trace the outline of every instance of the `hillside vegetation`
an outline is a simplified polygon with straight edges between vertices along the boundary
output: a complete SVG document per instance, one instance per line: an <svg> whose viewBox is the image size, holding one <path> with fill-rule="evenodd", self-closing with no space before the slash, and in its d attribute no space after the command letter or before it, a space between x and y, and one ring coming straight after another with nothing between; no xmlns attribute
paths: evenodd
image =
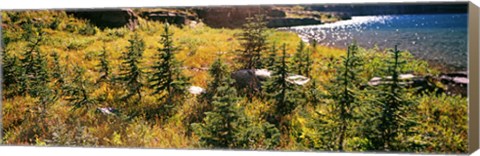
<svg viewBox="0 0 480 156"><path fill-rule="evenodd" d="M64 11L35 11L7 12L2 13L3 66L3 143L17 145L66 146L124 147L173 148L201 149L206 148L265 150L326 151L386 151L460 153L467 153L467 98L427 92L417 94L414 88L405 88L400 85L399 74L410 73L422 76L439 72L424 61L415 59L410 53L394 48L383 51L376 49L364 49L353 44L347 49L337 49L305 43L294 33L265 28L260 16L250 19L243 29L213 29L202 24L180 27L140 19L140 26L134 31L124 28L101 30L85 21L68 16ZM230 77L231 72L245 68L265 68L272 71L272 77L263 83L260 91L250 87L238 88ZM392 76L393 82L384 86L360 88L371 79L378 76ZM312 79L305 85L294 85L286 81L286 77L294 74L304 75ZM186 92L190 85L206 88L205 94L196 95ZM100 113L106 108L112 108L109 113Z"/></svg>

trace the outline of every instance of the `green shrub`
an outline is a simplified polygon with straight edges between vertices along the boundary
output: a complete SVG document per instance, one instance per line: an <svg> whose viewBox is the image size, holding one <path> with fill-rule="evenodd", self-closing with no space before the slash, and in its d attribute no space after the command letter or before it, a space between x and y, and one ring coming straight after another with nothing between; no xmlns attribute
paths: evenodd
<svg viewBox="0 0 480 156"><path fill-rule="evenodd" d="M78 30L78 33L82 35L91 36L96 34L97 32L97 28L91 24L86 24L86 25Z"/></svg>
<svg viewBox="0 0 480 156"><path fill-rule="evenodd" d="M81 39L74 38L69 40L63 44L67 44L65 46L66 50L81 50L87 47L87 46L93 42L93 40Z"/></svg>

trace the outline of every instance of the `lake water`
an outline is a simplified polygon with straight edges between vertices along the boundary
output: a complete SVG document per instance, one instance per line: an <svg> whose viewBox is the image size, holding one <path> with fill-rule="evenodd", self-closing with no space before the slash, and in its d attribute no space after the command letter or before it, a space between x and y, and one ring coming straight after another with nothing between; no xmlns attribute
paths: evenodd
<svg viewBox="0 0 480 156"><path fill-rule="evenodd" d="M468 19L467 14L423 14L421 15L396 15L374 16L355 16L350 20L346 20L333 23L318 25L290 27L291 28L279 28L297 32L305 42L312 38L316 38L321 45L343 48L354 41L359 45L366 48L373 48L376 44L380 49L393 48L396 44L400 50L407 50L418 58L446 65L457 70L466 70L467 66L467 35Z"/></svg>

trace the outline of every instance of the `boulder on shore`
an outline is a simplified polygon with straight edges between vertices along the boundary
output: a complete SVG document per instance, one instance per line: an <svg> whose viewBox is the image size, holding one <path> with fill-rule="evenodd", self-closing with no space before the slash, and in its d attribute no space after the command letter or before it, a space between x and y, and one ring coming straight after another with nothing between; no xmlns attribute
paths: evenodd
<svg viewBox="0 0 480 156"><path fill-rule="evenodd" d="M417 88L417 93L420 93L426 91L430 92L437 91L437 93L444 92L449 95L458 95L467 96L467 87L469 82L468 77L468 72L453 72L455 73L441 74L435 77L433 76L426 76L424 77L420 76L416 76L412 74L400 74L399 77L400 82L399 83L400 86L408 88ZM376 86L388 84L392 83L392 76L387 76L385 77L374 77L368 82L368 86ZM444 87L437 86L435 82L440 82ZM364 88L365 86L360 87Z"/></svg>
<svg viewBox="0 0 480 156"><path fill-rule="evenodd" d="M446 73L440 74L440 76L436 79L439 79L441 83L445 85L446 86L447 94L459 95L466 96L468 95L468 87L469 81L468 76L468 72L462 71L460 72Z"/></svg>
<svg viewBox="0 0 480 156"><path fill-rule="evenodd" d="M436 85L433 81L432 77L428 76L424 77L418 76L416 76L412 74L400 74L399 77L399 81L401 82L397 83L402 87L409 88L414 88L416 89L415 93L418 94L426 92L434 92L434 91L438 94L444 92L444 89ZM385 77L375 77L371 79L368 83L368 86L372 86L373 87L377 86L390 84L393 83L392 76L387 76ZM364 88L366 86L364 86L360 88Z"/></svg>

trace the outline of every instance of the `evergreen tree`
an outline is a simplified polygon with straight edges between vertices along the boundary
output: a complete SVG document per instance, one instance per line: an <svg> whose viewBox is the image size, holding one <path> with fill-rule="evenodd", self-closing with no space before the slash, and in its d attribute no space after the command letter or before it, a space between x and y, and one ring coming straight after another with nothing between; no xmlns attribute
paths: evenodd
<svg viewBox="0 0 480 156"><path fill-rule="evenodd" d="M224 63L220 57L218 57L210 67L208 71L211 78L212 78L208 83L205 93L201 94L199 98L199 104L194 106L194 110L196 110L195 112L186 119L188 123L200 122L205 116L204 112L211 111L213 98L217 93L218 92L218 88L222 86L223 80L229 77L229 73L228 66Z"/></svg>
<svg viewBox="0 0 480 156"><path fill-rule="evenodd" d="M319 42L315 39L312 39L310 43L311 43L312 50L312 54L317 52L317 48L316 50L318 43Z"/></svg>
<svg viewBox="0 0 480 156"><path fill-rule="evenodd" d="M37 23L32 22L32 19L26 19L25 24L24 22L21 26L23 31L24 31L22 35L21 33L21 39L32 42L37 39L38 39L38 36L42 30L41 26Z"/></svg>
<svg viewBox="0 0 480 156"><path fill-rule="evenodd" d="M311 72L313 64L314 63L312 59L312 51L309 49L307 49L307 50L304 57L305 66L302 72L303 75L307 77L311 77Z"/></svg>
<svg viewBox="0 0 480 156"><path fill-rule="evenodd" d="M47 62L45 58L41 53L39 47L41 42L43 38L41 30L38 30L41 32L32 32L30 40L27 45L27 49L20 60L23 73L20 77L21 89L21 93L23 94L27 93L33 97L39 96L42 89L46 87L49 79L49 75L47 69Z"/></svg>
<svg viewBox="0 0 480 156"><path fill-rule="evenodd" d="M103 87L107 90L105 92L96 98L96 99L100 101L105 101L111 94L113 97L112 93L114 93L109 91L111 90L113 86L114 88L119 87L114 85L115 80L113 76L111 76L111 71L110 62L108 59L108 52L107 52L105 44L104 44L100 53L98 56L99 63L96 67L100 75L95 84L96 85L101 85L98 87Z"/></svg>
<svg viewBox="0 0 480 156"><path fill-rule="evenodd" d="M256 15L253 17L249 17L245 20L248 22L243 25L243 31L240 37L241 45L243 49L239 50L238 61L242 63L242 69L258 69L263 67L262 62L261 56L263 51L267 49L266 44L267 37L265 33L266 29L265 15Z"/></svg>
<svg viewBox="0 0 480 156"><path fill-rule="evenodd" d="M41 120L42 118L42 122L44 122L46 117L47 117L48 110L53 103L58 99L58 96L56 94L52 94L54 93L50 88L46 87L42 88L41 88L39 92L41 96L39 96L39 103L40 105L38 107L40 113L39 116ZM45 124L47 123L43 123L41 124Z"/></svg>
<svg viewBox="0 0 480 156"><path fill-rule="evenodd" d="M127 47L127 51L123 52L123 54L121 58L123 61L121 65L121 70L119 79L125 85L127 93L121 99L130 99L136 94L138 99L135 99L136 102L141 101L142 97L141 93L143 85L142 81L143 73L142 69L140 67L142 57L145 47L144 41L139 38L138 34L135 33L129 41L130 45Z"/></svg>
<svg viewBox="0 0 480 156"><path fill-rule="evenodd" d="M299 75L303 75L303 73L305 66L306 62L303 61L305 60L304 57L305 45L303 41L301 40L300 39L298 46L294 55L292 59L292 71L297 74Z"/></svg>
<svg viewBox="0 0 480 156"><path fill-rule="evenodd" d="M242 119L242 126L237 137L237 143L240 149L241 148L255 150L271 150L276 148L280 143L280 132L274 125L264 121L255 121L255 119L248 118Z"/></svg>
<svg viewBox="0 0 480 156"><path fill-rule="evenodd" d="M276 62L277 52L276 44L274 43L273 42L271 49L269 51L268 56L265 60L263 64L264 64L265 68L269 69L267 70L272 70Z"/></svg>
<svg viewBox="0 0 480 156"><path fill-rule="evenodd" d="M412 125L408 120L407 114L411 108L413 101L409 99L407 90L399 84L401 83L399 77L403 68L402 66L407 62L401 58L402 51L397 50L397 46L392 50L390 50L393 59L387 61L388 68L385 71L391 78L390 82L384 85L379 87L375 93L377 98L374 102L374 109L379 111L369 113L372 115L368 118L367 122L373 124L375 129L373 131L369 131L367 137L373 145L373 150L398 151L402 149L401 144L403 140L397 137L402 133L406 133Z"/></svg>
<svg viewBox="0 0 480 156"><path fill-rule="evenodd" d="M110 68L107 51L105 45L104 45L101 50L99 55L100 59L99 58L100 63L97 65L97 69L98 67L100 73L100 77L97 82L102 82L111 80L110 79Z"/></svg>
<svg viewBox="0 0 480 156"><path fill-rule="evenodd" d="M310 73L313 63L313 62L311 58L312 51L311 53L311 48L314 49L316 45L315 45L312 47L307 47L303 41L300 41L295 53L293 57L292 68L293 72L299 75L303 75L307 77L310 77Z"/></svg>
<svg viewBox="0 0 480 156"><path fill-rule="evenodd" d="M61 89L63 86L65 82L64 75L64 67L60 65L60 62L58 53L54 51L51 55L51 56L53 59L53 70L51 74L51 77L55 80L55 84L57 87L57 89Z"/></svg>
<svg viewBox="0 0 480 156"><path fill-rule="evenodd" d="M9 53L5 48L4 50L2 59L3 75L3 88L4 94L8 97L13 96L18 94L21 89L21 77L23 72L23 68L20 65L20 61L18 57Z"/></svg>
<svg viewBox="0 0 480 156"><path fill-rule="evenodd" d="M49 81L50 76L49 78L48 64L47 60L45 56L39 52L38 52L36 57L34 61L35 61L36 66L35 73L31 73L35 76L31 77L33 81L31 88L32 88L32 93L30 93L31 95L35 96L39 96L43 95L36 92L41 92L41 90L49 86L47 84ZM34 81L33 79L34 77Z"/></svg>
<svg viewBox="0 0 480 156"><path fill-rule="evenodd" d="M316 87L318 87L317 82L318 84L318 80L314 78L311 79L312 82L306 85L306 87L305 87L307 91L305 93L305 97L308 102L314 105L315 105L320 102L321 98L321 91Z"/></svg>
<svg viewBox="0 0 480 156"><path fill-rule="evenodd" d="M342 57L343 63L341 67L337 68L338 73L336 78L331 82L332 86L326 86L328 92L327 99L332 99L334 103L329 104L329 114L326 115L326 120L333 122L334 124L332 128L336 132L333 132L331 137L337 138L336 149L340 151L344 151L344 142L347 137L347 132L350 128L349 125L353 122L354 114L353 114L355 105L358 103L358 91L357 86L362 83L361 79L358 75L361 71L361 58L357 57L358 47L354 44L349 46L347 52L347 56Z"/></svg>
<svg viewBox="0 0 480 156"><path fill-rule="evenodd" d="M296 106L295 105L296 102L294 98L294 93L295 89L291 83L287 82L288 72L288 65L287 67L288 62L286 59L286 46L287 45L283 44L282 49L282 55L275 65L273 69L273 77L267 81L267 87L266 91L273 100L275 104L275 120L270 122L275 122L278 127L281 124L284 116L291 113Z"/></svg>
<svg viewBox="0 0 480 156"><path fill-rule="evenodd" d="M70 103L73 107L73 109L80 109L78 108L86 109L90 109L92 105L96 103L96 101L89 96L91 88L88 86L92 86L91 82L87 80L84 76L85 70L84 68L78 66L74 66L74 74L72 78L65 84L63 91L64 96L66 100L70 102Z"/></svg>
<svg viewBox="0 0 480 156"><path fill-rule="evenodd" d="M154 89L154 94L161 94L162 98L166 98L166 105L170 105L168 106L172 108L173 98L182 96L185 92L189 78L183 75L181 69L181 62L177 61L174 55L178 48L174 46L173 41L173 33L169 29L169 25L166 21L164 27L164 32L162 33L160 42L163 46L158 49L158 53L156 55L156 59L155 64L152 68L152 76L149 80L151 89Z"/></svg>
<svg viewBox="0 0 480 156"><path fill-rule="evenodd" d="M220 59L222 58L217 58L211 66L209 70L209 73L213 79L210 82L206 90L206 94L203 94L206 101L211 102L214 95L217 93L218 89L222 84L222 80L227 79L225 78L229 77L229 73L228 66Z"/></svg>
<svg viewBox="0 0 480 156"><path fill-rule="evenodd" d="M203 123L196 123L191 126L195 129L196 134L200 137L200 143L203 147L216 148L233 148L237 147L236 135L239 131L241 124L239 120L240 118L239 112L236 108L235 105L238 100L236 96L236 90L232 86L233 80L227 77L220 81L221 86L218 89L217 93L214 95L212 103L213 107L212 111L206 112L206 116L203 120Z"/></svg>
<svg viewBox="0 0 480 156"><path fill-rule="evenodd" d="M306 64L306 67L304 72L306 77L310 77L312 76L311 73L313 69L313 64L315 63L313 59L313 54L317 53L317 44L318 44L316 39L314 39L311 41L311 45L310 47L307 51L305 60Z"/></svg>
<svg viewBox="0 0 480 156"><path fill-rule="evenodd" d="M236 96L236 92L233 86L233 81L228 74L228 67L218 57L212 65L209 71L213 78L213 80L209 83L206 94L204 94L205 102L209 104L205 118L201 117L203 119L203 123L196 123L192 125L196 133L200 136L201 143L204 147L225 148L265 149L274 149L280 142L280 133L275 126L267 122L262 121L258 122L252 120L259 120L247 118L241 109L235 107L235 104L238 99Z"/></svg>

